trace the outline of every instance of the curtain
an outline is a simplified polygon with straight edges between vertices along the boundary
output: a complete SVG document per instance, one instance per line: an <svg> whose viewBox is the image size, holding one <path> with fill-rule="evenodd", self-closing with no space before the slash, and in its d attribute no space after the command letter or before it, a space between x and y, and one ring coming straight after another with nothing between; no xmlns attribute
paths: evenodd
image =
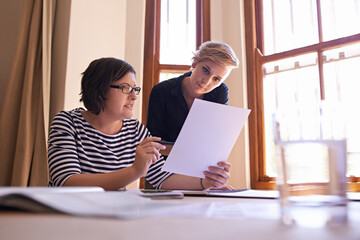
<svg viewBox="0 0 360 240"><path fill-rule="evenodd" d="M0 185L11 186L39 186L46 185L48 180L47 153L47 138L49 122L49 105L51 58L52 28L54 20L54 16L56 0L24 0L24 4L19 32L16 45L16 50L4 97L0 122Z"/></svg>

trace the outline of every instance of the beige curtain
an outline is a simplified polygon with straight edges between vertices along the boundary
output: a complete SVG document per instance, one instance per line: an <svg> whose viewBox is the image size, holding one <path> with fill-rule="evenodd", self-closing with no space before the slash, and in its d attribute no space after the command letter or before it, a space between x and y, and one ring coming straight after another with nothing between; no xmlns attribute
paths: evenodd
<svg viewBox="0 0 360 240"><path fill-rule="evenodd" d="M6 92L4 97L0 122L0 185L23 186L27 186L31 185L36 186L46 185L48 180L47 155L47 148L46 144L48 131L49 119L49 105L51 58L51 49L53 18L56 4L55 0L24 0L24 5L14 59L12 65L10 76L7 82Z"/></svg>

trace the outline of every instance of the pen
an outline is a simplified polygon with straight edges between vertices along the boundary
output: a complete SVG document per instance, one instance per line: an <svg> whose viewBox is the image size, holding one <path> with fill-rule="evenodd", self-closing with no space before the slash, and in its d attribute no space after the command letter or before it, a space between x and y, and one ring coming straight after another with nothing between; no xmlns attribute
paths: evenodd
<svg viewBox="0 0 360 240"><path fill-rule="evenodd" d="M159 140L161 141L156 141L159 143L163 145L170 145L170 146L174 145L174 142Z"/></svg>

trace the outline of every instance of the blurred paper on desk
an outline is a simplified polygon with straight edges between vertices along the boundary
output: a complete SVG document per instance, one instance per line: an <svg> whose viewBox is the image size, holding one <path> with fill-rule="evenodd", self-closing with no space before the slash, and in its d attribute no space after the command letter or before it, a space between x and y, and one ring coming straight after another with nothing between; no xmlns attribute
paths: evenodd
<svg viewBox="0 0 360 240"><path fill-rule="evenodd" d="M208 166L217 166L218 161L227 161L233 147L248 117L250 110L211 102L203 100L195 99L178 137L162 169L164 171L197 177L204 177L203 171L208 170Z"/></svg>

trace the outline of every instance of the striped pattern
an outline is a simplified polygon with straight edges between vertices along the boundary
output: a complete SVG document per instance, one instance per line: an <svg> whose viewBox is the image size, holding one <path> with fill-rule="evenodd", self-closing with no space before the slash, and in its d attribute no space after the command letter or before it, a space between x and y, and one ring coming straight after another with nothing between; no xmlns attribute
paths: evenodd
<svg viewBox="0 0 360 240"><path fill-rule="evenodd" d="M106 173L132 166L135 159L136 146L145 138L150 135L147 129L137 119L128 119L124 120L122 129L117 135L106 135L95 129L82 117L81 112L85 109L80 108L70 111L62 111L55 116L51 125L48 146L48 159L50 175L49 186L62 186L71 175L83 173ZM162 184L172 173L160 171L165 160L162 158L151 166L145 178L149 182L156 188L160 188Z"/></svg>

